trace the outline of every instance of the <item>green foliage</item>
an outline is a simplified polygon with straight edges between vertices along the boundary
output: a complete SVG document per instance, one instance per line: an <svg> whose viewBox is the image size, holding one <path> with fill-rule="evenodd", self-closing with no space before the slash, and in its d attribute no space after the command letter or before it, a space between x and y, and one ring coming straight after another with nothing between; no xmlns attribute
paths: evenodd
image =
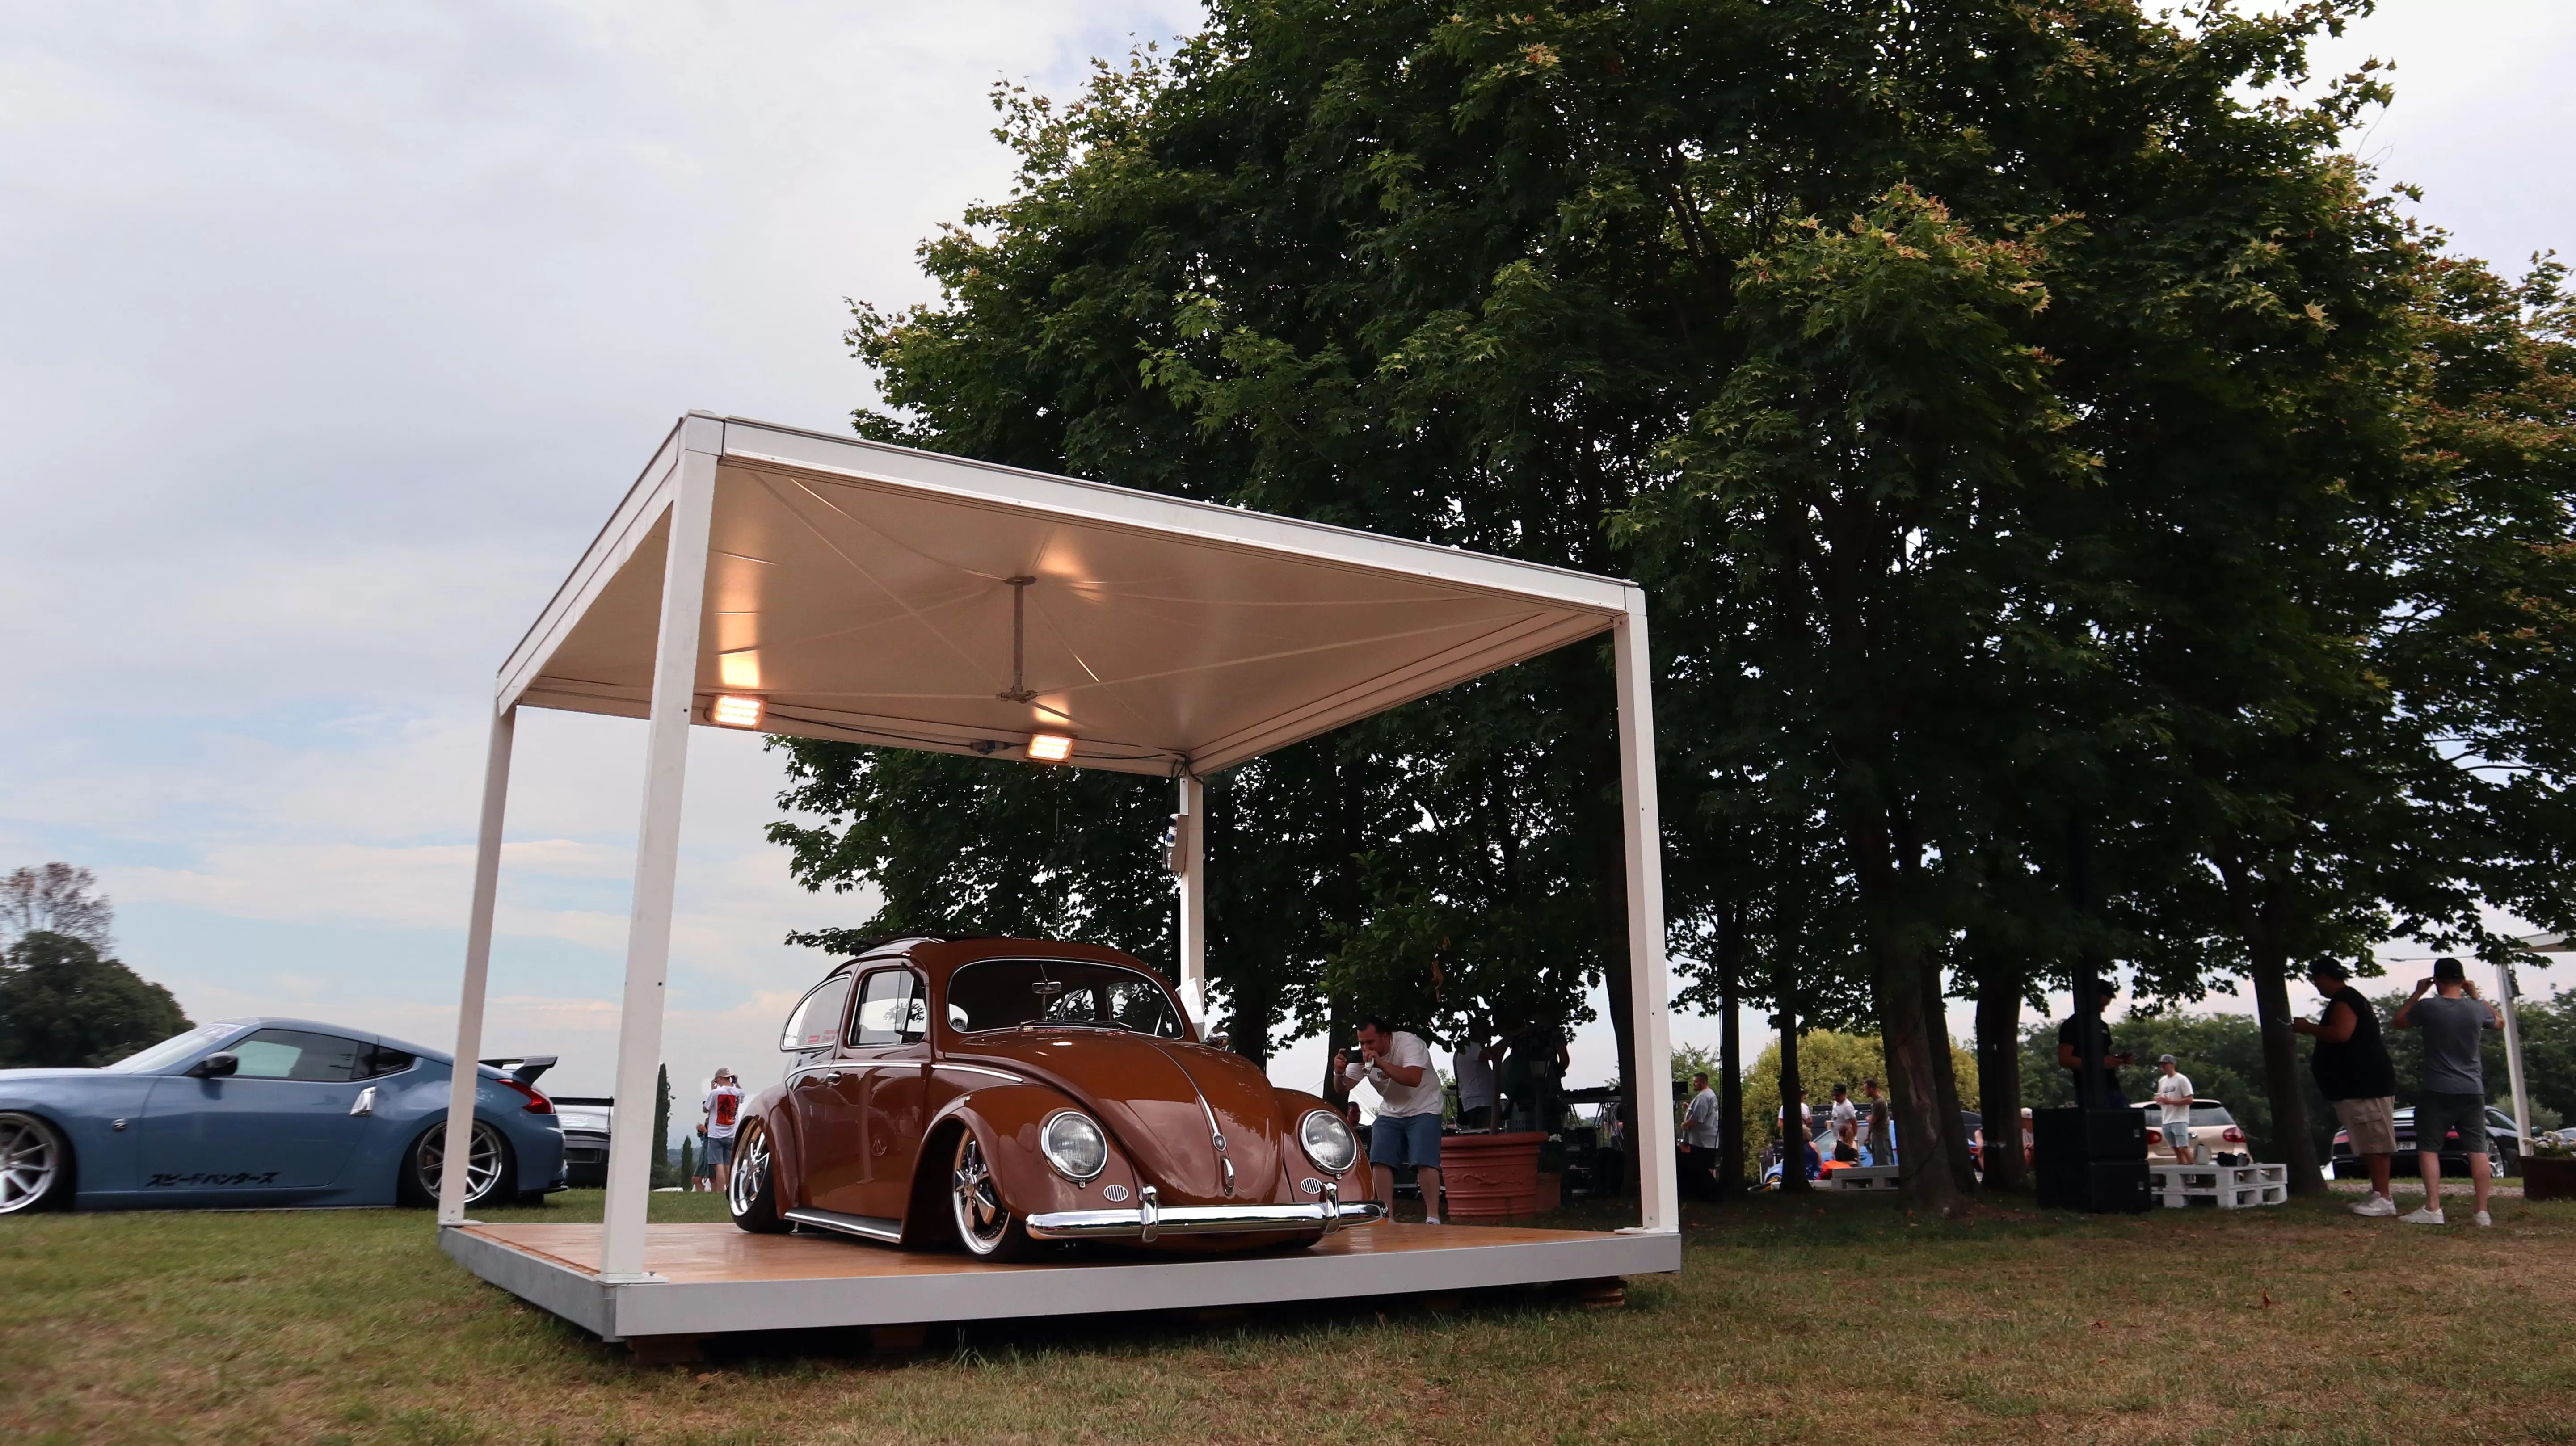
<svg viewBox="0 0 2576 1446"><path fill-rule="evenodd" d="M859 306L849 341L881 381L865 434L1639 579L1652 601L1673 934L1699 1004L1724 938L1753 998L1885 1037L1899 1105L1936 1130L1941 1002L1953 968L2020 996L2065 979L2079 954L2125 962L2150 1000L2192 1000L2245 971L2269 1029L2257 1078L2282 1119L2300 1110L2285 983L2291 961L2406 934L2501 951L2478 907L2576 925L2576 685L2572 310L2550 265L2510 284L2412 229L2337 146L2386 85L2371 72L2310 84L2305 46L2355 10L2341 2L2165 19L2123 3L1715 1L1574 7L1220 2L1178 55L1103 66L1072 102L997 92L1016 185L923 247L938 300L900 313ZM1475 1010L1573 1016L1596 981L1624 1026L1607 669L1594 648L1568 650L1228 773L1212 801L1212 976L1247 1053L1371 1008L1434 1028ZM797 774L778 833L810 888L880 886L886 907L858 928L991 928L1084 934L1167 960L1171 899L1153 847L1169 792L1153 784L791 742Z"/></svg>
<svg viewBox="0 0 2576 1446"><path fill-rule="evenodd" d="M90 1067L107 1064L192 1026L168 989L143 979L121 962L103 957L88 941L57 933L38 930L22 936L0 961L0 1067Z"/></svg>
<svg viewBox="0 0 2576 1446"><path fill-rule="evenodd" d="M682 1183L681 1179L674 1178L669 1139L672 1104L671 1088L666 1064L657 1066L656 1096L653 1115L652 1154L649 1174L650 1184L655 1188Z"/></svg>
<svg viewBox="0 0 2576 1446"><path fill-rule="evenodd" d="M1799 1045L1799 1066L1810 1109L1820 1113L1829 1105L1833 1084L1846 1083L1856 1104L1861 1104L1860 1089L1863 1080L1877 1078L1885 1085L1887 1073L1881 1041L1874 1036L1819 1029L1801 1033ZM1748 1137L1759 1140L1775 1139L1781 1114L1780 1049L1776 1038L1762 1049L1748 1068L1744 1089L1744 1115ZM1949 1052L1965 1108L1976 1109L1979 1079L1973 1052L1952 1044Z"/></svg>

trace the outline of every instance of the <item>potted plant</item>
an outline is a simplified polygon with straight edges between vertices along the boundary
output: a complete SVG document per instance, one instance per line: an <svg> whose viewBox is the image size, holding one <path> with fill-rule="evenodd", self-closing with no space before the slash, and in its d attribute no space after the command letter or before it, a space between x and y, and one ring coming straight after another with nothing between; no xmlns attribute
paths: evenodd
<svg viewBox="0 0 2576 1446"><path fill-rule="evenodd" d="M2565 1143L2563 1132L2561 1136L2537 1143L2533 1152L2521 1162L2526 1200L2559 1199L2576 1199L2576 1149Z"/></svg>

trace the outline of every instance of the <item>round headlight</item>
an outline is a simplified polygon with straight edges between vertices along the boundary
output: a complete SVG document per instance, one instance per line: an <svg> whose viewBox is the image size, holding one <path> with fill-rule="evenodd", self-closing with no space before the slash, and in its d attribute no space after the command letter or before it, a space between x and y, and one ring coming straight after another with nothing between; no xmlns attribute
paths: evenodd
<svg viewBox="0 0 2576 1446"><path fill-rule="evenodd" d="M1073 1181L1088 1181L1102 1172L1109 1158L1105 1134L1093 1120L1077 1112L1063 1111L1049 1118L1041 1129L1041 1148L1051 1165L1061 1174Z"/></svg>
<svg viewBox="0 0 2576 1446"><path fill-rule="evenodd" d="M1339 1174L1351 1168L1357 1157L1357 1142L1343 1118L1328 1111L1316 1110L1308 1113L1300 1123L1300 1142L1312 1161L1328 1173Z"/></svg>

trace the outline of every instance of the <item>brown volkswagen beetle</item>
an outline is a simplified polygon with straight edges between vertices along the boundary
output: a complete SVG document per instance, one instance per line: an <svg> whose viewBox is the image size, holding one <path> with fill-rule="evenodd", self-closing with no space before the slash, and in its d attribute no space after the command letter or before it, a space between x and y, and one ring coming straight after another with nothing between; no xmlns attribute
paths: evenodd
<svg viewBox="0 0 2576 1446"><path fill-rule="evenodd" d="M1275 1087L1248 1059L1202 1043L1164 979L1132 957L1102 946L1014 939L912 937L880 943L838 966L791 1011L780 1045L791 1058L783 1081L750 1101L739 1127L728 1201L737 1226L777 1233L801 1225L916 1247L954 1239L976 1256L1000 1261L1026 1254L1036 1240L1104 1240L1199 1252L1311 1243L1340 1228L1381 1220L1364 1151L1340 1116L1314 1095Z"/></svg>

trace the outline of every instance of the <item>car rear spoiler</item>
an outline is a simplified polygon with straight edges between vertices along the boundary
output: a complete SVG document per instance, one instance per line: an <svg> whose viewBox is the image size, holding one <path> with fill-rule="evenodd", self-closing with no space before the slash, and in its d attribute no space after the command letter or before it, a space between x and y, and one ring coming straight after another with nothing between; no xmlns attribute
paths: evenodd
<svg viewBox="0 0 2576 1446"><path fill-rule="evenodd" d="M502 1071L524 1085L533 1087L539 1077L557 1064L559 1056L529 1056L482 1059L479 1063Z"/></svg>

